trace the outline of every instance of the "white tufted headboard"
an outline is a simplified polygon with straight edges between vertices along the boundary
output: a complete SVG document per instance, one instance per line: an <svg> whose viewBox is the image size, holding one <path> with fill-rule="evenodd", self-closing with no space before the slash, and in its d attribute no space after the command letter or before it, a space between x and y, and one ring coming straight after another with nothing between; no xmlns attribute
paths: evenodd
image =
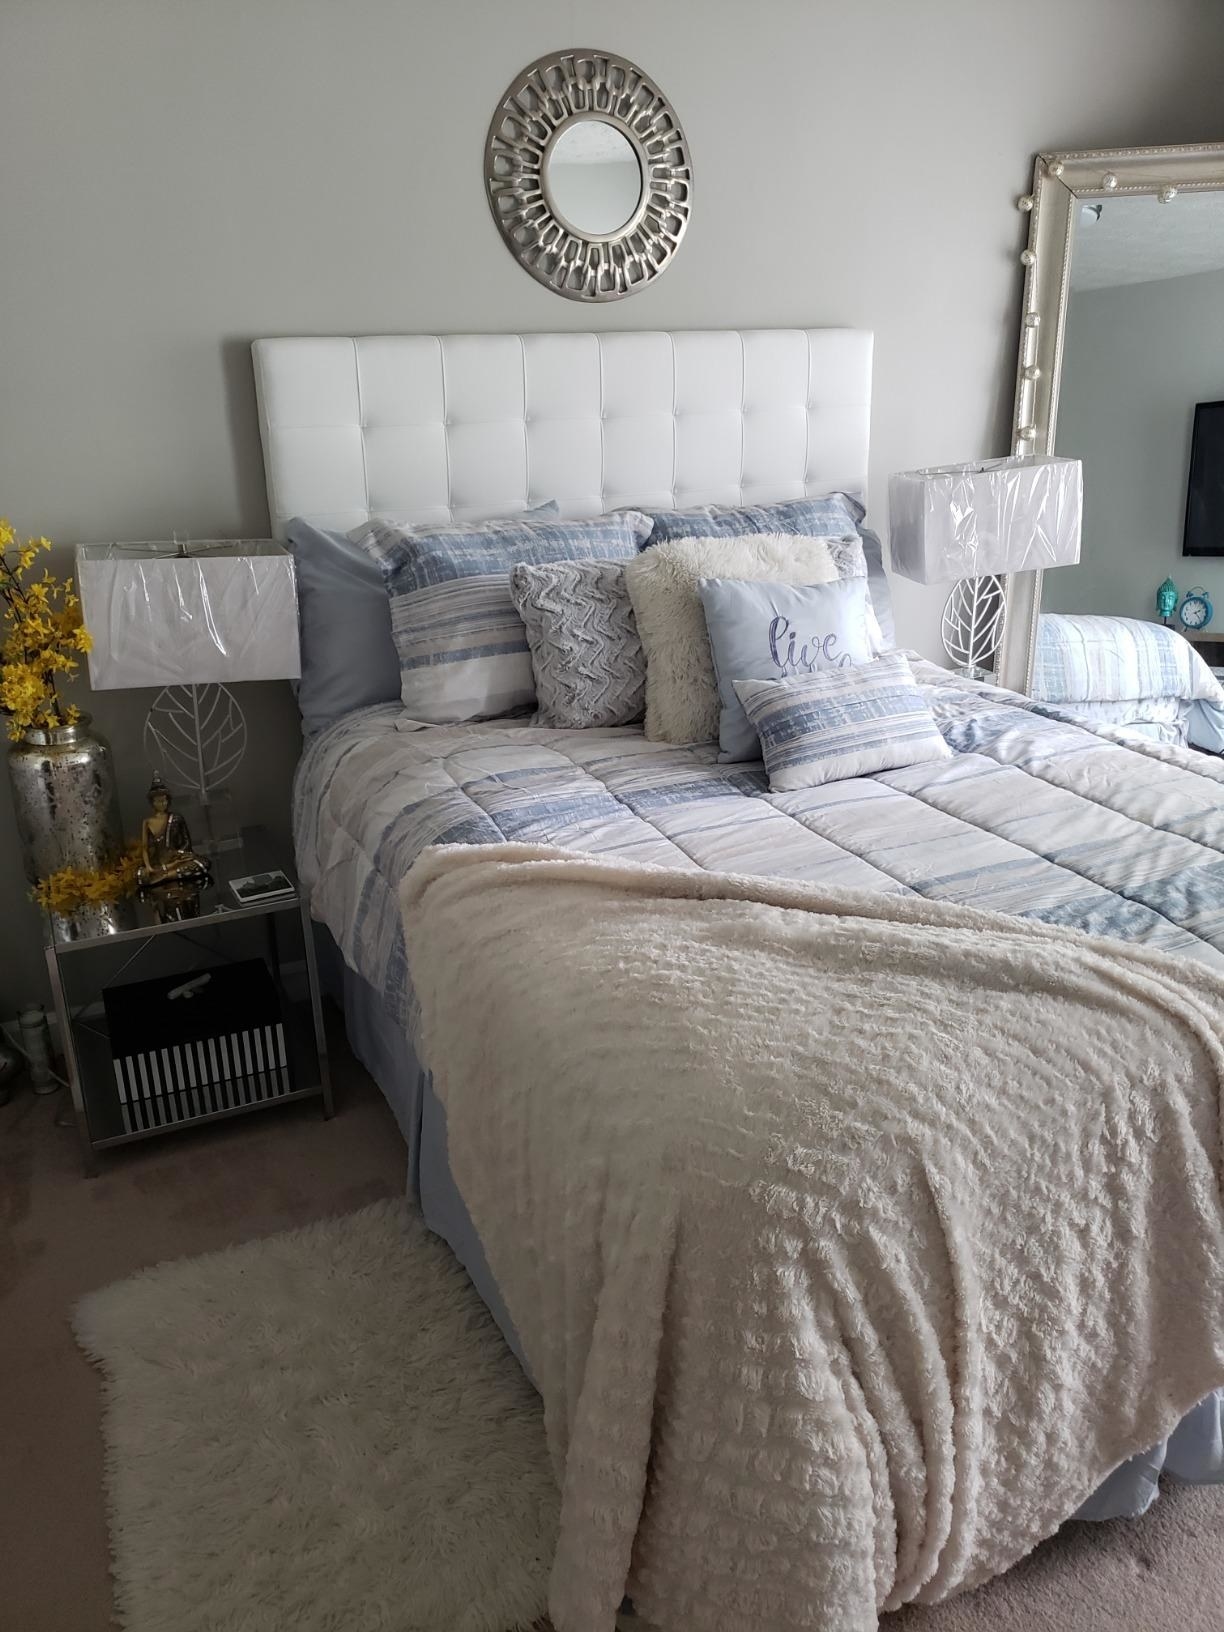
<svg viewBox="0 0 1224 1632"><path fill-rule="evenodd" d="M870 333L846 329L294 338L257 340L252 346L273 536L283 537L288 519L299 514L321 527L344 531L377 514L417 523L476 519L555 499L565 515L582 516L634 503L657 509L699 504L774 501L839 490L864 495L868 456L872 342Z"/></svg>

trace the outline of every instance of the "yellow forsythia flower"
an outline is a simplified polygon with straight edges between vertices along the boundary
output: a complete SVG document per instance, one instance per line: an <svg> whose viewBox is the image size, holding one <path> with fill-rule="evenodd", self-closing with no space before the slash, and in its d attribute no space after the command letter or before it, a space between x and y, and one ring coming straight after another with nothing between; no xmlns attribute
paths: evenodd
<svg viewBox="0 0 1224 1632"><path fill-rule="evenodd" d="M46 694L46 684L29 664L7 664L0 671L0 707L13 714L18 723L32 724L35 715Z"/></svg>
<svg viewBox="0 0 1224 1632"><path fill-rule="evenodd" d="M140 862L138 850L134 848L111 866L97 869L66 867L38 881L31 893L34 900L51 912L68 914L86 904L115 901L132 894L136 887Z"/></svg>
<svg viewBox="0 0 1224 1632"><path fill-rule="evenodd" d="M0 517L0 623L4 629L0 647L0 711L10 714L9 735L17 739L29 725L52 727L77 720L80 713L61 699L56 688L56 676L71 676L79 670L78 656L91 650L91 641L82 624L79 601L72 578L59 580L46 568L39 579L28 578L39 554L53 548L46 535L31 536L19 545L16 530L8 520Z"/></svg>

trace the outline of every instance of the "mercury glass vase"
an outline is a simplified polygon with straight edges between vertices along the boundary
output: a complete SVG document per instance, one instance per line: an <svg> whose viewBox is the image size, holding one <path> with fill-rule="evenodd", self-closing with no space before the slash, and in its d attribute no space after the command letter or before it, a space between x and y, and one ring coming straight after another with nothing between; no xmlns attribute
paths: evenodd
<svg viewBox="0 0 1224 1632"><path fill-rule="evenodd" d="M94 870L117 861L122 851L122 832L111 752L106 740L91 730L89 715L83 715L75 725L27 729L9 750L9 767L18 831L23 848L26 875L32 884L67 866Z"/></svg>
<svg viewBox="0 0 1224 1632"><path fill-rule="evenodd" d="M58 943L71 943L86 939L98 939L136 928L138 921L136 900L131 896L114 901L84 904L68 912L48 912L53 940Z"/></svg>

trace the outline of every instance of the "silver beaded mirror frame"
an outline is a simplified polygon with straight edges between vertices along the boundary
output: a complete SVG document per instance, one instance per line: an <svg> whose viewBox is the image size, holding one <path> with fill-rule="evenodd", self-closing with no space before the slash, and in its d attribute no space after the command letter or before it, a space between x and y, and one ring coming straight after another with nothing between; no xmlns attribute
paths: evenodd
<svg viewBox="0 0 1224 1632"><path fill-rule="evenodd" d="M510 252L531 275L554 292L576 301L607 302L638 292L668 268L683 238L691 214L692 164L686 139L674 109L652 80L631 61L612 53L589 48L547 54L528 66L512 82L495 111L485 146L485 184L491 211ZM607 232L586 232L560 213L548 181L549 164L560 137L582 120L602 121L630 144L642 174L637 206L622 224Z"/></svg>
<svg viewBox="0 0 1224 1632"><path fill-rule="evenodd" d="M1180 192L1224 190L1224 144L1040 153L1035 160L1032 192L1017 200L1018 208L1029 216L1029 241L1019 257L1025 269L1014 411L1013 450L1017 455L1054 454L1055 438L1075 225L1081 203L1130 195L1148 195L1172 207ZM1041 572L1010 575L1007 581L1007 610L997 667L999 684L1024 693L1030 688L1042 591Z"/></svg>

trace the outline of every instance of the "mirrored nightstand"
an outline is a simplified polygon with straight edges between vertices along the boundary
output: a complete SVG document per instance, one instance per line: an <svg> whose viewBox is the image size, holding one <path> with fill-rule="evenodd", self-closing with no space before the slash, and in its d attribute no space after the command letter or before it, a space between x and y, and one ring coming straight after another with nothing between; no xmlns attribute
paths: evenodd
<svg viewBox="0 0 1224 1632"><path fill-rule="evenodd" d="M299 889L291 856L261 829L245 829L241 847L213 856L213 878L199 890L178 886L87 912L69 923L46 921L46 956L71 1094L87 1172L96 1172L98 1151L285 1104L318 1098L325 1118L334 1113L309 906ZM244 966L264 1005L256 1023L248 1016L201 1043L188 1000L171 1012L185 1016L181 1043L162 1024L149 1026L148 1049L135 1043L116 1068L106 1011L139 1010L137 983L148 981L151 1005L168 990L207 989L197 977L210 970L229 971L214 987L232 989ZM276 870L284 872L293 889L289 895L240 905L230 886L235 878Z"/></svg>

